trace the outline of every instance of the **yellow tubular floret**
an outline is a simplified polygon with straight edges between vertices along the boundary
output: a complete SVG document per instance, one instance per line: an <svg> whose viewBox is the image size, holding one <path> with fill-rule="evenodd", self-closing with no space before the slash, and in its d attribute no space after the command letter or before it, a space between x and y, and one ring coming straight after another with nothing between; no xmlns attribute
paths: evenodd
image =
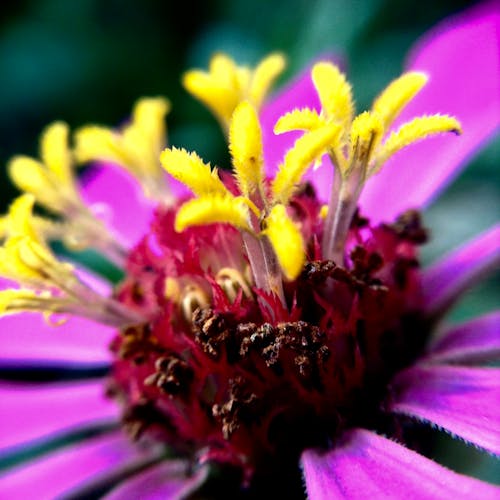
<svg viewBox="0 0 500 500"><path fill-rule="evenodd" d="M60 199L57 183L51 174L47 170L42 163L26 156L18 156L11 159L8 165L8 170L9 176L13 182L20 190L34 195L39 203L52 210L59 212L64 210L65 201Z"/></svg>
<svg viewBox="0 0 500 500"><path fill-rule="evenodd" d="M223 223L231 224L239 229L250 231L248 208L244 201L231 195L211 194L184 203L177 213L175 220L175 230L179 233L185 229L192 226L201 226L206 224Z"/></svg>
<svg viewBox="0 0 500 500"><path fill-rule="evenodd" d="M244 101L236 108L232 118L229 133L229 147L232 158L234 171L240 190L243 195L248 197L253 193L262 185L263 179L263 160L262 137L260 125L256 110L248 101Z"/></svg>
<svg viewBox="0 0 500 500"><path fill-rule="evenodd" d="M67 124L63 122L56 122L46 128L42 134L40 146L41 159L45 165L54 175L62 185L73 185L73 177L71 168L72 164L72 160L68 145L68 141L69 129Z"/></svg>
<svg viewBox="0 0 500 500"><path fill-rule="evenodd" d="M294 130L299 130L312 131L318 129L326 124L325 120L314 110L307 108L295 109L287 113L279 118L274 127L274 134L280 134Z"/></svg>
<svg viewBox="0 0 500 500"><path fill-rule="evenodd" d="M347 128L352 120L354 112L354 106L352 96L352 90L344 75L334 64L327 62L320 62L315 64L312 70L312 79L319 96L323 112L328 120L334 120L340 123L343 127Z"/></svg>
<svg viewBox="0 0 500 500"><path fill-rule="evenodd" d="M415 96L423 87L427 83L428 79L426 74L419 72L408 72L392 82L389 85L375 100L372 107L372 111L378 115L383 123L386 131L401 111Z"/></svg>
<svg viewBox="0 0 500 500"><path fill-rule="evenodd" d="M391 133L385 142L381 146L376 158L375 164L371 172L373 174L380 170L381 166L396 152L409 145L430 136L447 132L461 133L461 125L455 118L445 115L435 115L418 117L404 124L397 130Z"/></svg>
<svg viewBox="0 0 500 500"><path fill-rule="evenodd" d="M131 163L131 159L121 147L119 143L119 138L117 133L105 127L91 125L80 128L75 134L76 147L75 154L78 162L83 163L99 160L107 161L128 167Z"/></svg>
<svg viewBox="0 0 500 500"><path fill-rule="evenodd" d="M268 237L275 252L279 263L287 279L292 280L296 278L302 269L305 259L305 252L303 239L300 230L294 222L288 216L284 205L279 204L274 206L270 213L265 220L266 227L262 234Z"/></svg>
<svg viewBox="0 0 500 500"><path fill-rule="evenodd" d="M175 231L180 232L189 227L217 223L227 223L240 229L250 231L249 220L249 213L248 208L244 200L230 195L224 195L217 193L206 195L202 197L191 200L182 205L177 214L175 222Z"/></svg>
<svg viewBox="0 0 500 500"><path fill-rule="evenodd" d="M297 140L291 150L287 153L281 166L272 184L273 201L287 204L296 187L311 164L323 154L328 148L337 146L341 130L340 126L333 124L329 124L315 131L307 133Z"/></svg>
<svg viewBox="0 0 500 500"><path fill-rule="evenodd" d="M217 193L223 195L228 194L228 191L220 179L218 175L217 169L211 169L209 164L204 163L198 155L194 152L190 153L183 149L179 149L174 147L165 149L160 156L160 162L168 173L173 177L188 187L195 195L200 196Z"/></svg>
<svg viewBox="0 0 500 500"><path fill-rule="evenodd" d="M383 124L376 114L365 111L356 117L353 122L351 129L351 157L367 162L371 154L374 150L382 137L383 131Z"/></svg>
<svg viewBox="0 0 500 500"><path fill-rule="evenodd" d="M251 82L248 98L254 105L258 109L267 95L276 78L282 73L286 65L286 59L281 53L275 53L269 55L261 61L255 69Z"/></svg>
<svg viewBox="0 0 500 500"><path fill-rule="evenodd" d="M169 113L171 106L169 101L162 97L156 97L154 98L144 98L139 100L135 105L133 111L133 122L141 132L147 138L150 145L150 151L159 153L163 149L166 139L166 133L165 116Z"/></svg>

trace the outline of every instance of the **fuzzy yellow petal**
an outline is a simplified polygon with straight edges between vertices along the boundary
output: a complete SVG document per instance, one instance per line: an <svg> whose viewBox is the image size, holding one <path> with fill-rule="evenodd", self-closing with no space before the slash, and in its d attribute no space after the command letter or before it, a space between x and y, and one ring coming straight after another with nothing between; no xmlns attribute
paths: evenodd
<svg viewBox="0 0 500 500"><path fill-rule="evenodd" d="M69 129L67 124L63 122L55 122L46 128L41 137L40 152L41 150L41 159L46 166L55 176L62 185L73 185L73 176L71 168L72 164L70 151L68 145L68 139Z"/></svg>
<svg viewBox="0 0 500 500"><path fill-rule="evenodd" d="M388 129L394 120L399 114L405 106L409 103L428 81L428 77L425 73L419 72L408 72L390 83L388 87L377 97L372 106L372 111L377 114L383 123L386 130Z"/></svg>
<svg viewBox="0 0 500 500"><path fill-rule="evenodd" d="M403 148L413 143L434 135L449 132L457 134L461 134L461 126L457 119L451 116L435 114L437 115L418 117L404 124L397 130L391 133L387 139L382 145L377 155L375 165L371 172L373 174L380 170L383 164L394 154Z"/></svg>
<svg viewBox="0 0 500 500"><path fill-rule="evenodd" d="M354 108L351 85L347 82L345 75L340 71L338 67L329 62L320 62L315 64L312 70L312 79L319 96L323 112L326 118L337 121L346 129L350 126L354 112Z"/></svg>
<svg viewBox="0 0 500 500"><path fill-rule="evenodd" d="M305 248L303 239L297 224L293 222L287 214L285 206L281 204L277 204L273 208L268 216L265 220L265 230L262 232L268 237L275 252L279 263L287 279L292 280L296 278L302 270L305 260Z"/></svg>
<svg viewBox="0 0 500 500"><path fill-rule="evenodd" d="M312 131L318 129L326 124L325 120L315 110L307 108L295 109L292 111L287 113L279 118L274 127L274 134L280 134L295 130L301 130Z"/></svg>
<svg viewBox="0 0 500 500"><path fill-rule="evenodd" d="M217 223L227 223L240 229L250 231L249 220L249 213L248 208L244 200L228 195L224 195L217 193L213 193L202 197L191 200L182 205L177 214L175 222L175 231L180 232L189 227Z"/></svg>
<svg viewBox="0 0 500 500"><path fill-rule="evenodd" d="M242 101L235 110L233 114L229 131L229 147L232 158L233 166L236 179L241 192L245 196L249 196L259 188L263 181L263 158L262 135L259 120L255 108L247 101Z"/></svg>
<svg viewBox="0 0 500 500"><path fill-rule="evenodd" d="M365 111L356 117L352 123L350 140L351 144L351 158L355 157L357 161L368 162L370 157L380 141L384 130L382 122L376 114L371 112Z"/></svg>
<svg viewBox="0 0 500 500"><path fill-rule="evenodd" d="M229 192L218 176L217 169L211 169L209 164L204 163L198 155L194 152L190 153L183 149L179 149L174 147L165 149L160 156L161 163L167 172L173 177L185 185L195 194L199 196L216 193L224 195Z"/></svg>
<svg viewBox="0 0 500 500"><path fill-rule="evenodd" d="M320 129L307 133L296 141L292 149L288 151L281 166L272 184L273 201L286 204L292 195L297 185L301 180L307 170L315 160L319 159L328 148L337 146L339 137L341 130L340 126L335 124L328 124Z"/></svg>
<svg viewBox="0 0 500 500"><path fill-rule="evenodd" d="M283 71L286 65L286 59L281 53L275 53L269 55L261 61L255 69L251 83L248 97L251 102L259 109L262 103L266 97L271 87L276 79Z"/></svg>
<svg viewBox="0 0 500 500"><path fill-rule="evenodd" d="M130 158L121 150L117 133L108 128L99 126L90 125L81 128L75 134L76 147L75 154L78 161L82 163L99 160L108 161L122 165L126 165L130 163Z"/></svg>

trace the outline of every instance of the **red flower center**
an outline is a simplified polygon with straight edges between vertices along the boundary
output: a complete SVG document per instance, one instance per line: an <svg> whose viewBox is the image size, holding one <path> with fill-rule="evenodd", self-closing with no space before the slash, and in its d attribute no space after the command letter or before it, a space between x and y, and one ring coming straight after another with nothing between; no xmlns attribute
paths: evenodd
<svg viewBox="0 0 500 500"><path fill-rule="evenodd" d="M320 247L323 225L319 203L311 187L305 184L291 202L294 220L299 222L307 249L308 260L297 280L285 283L286 308L279 299L253 287L240 233L225 223L191 228L181 233L174 232L175 209L158 208L150 232L129 255L127 275L115 294L122 303L153 319L149 323L119 332L111 348L116 355L111 389L124 405L123 422L134 437L144 433L197 460L235 466L245 473L246 477L280 463L295 462L303 448L332 442L339 431L354 425L372 426L382 418L381 406L392 373L414 360L425 340L419 312L420 293L416 245L425 241L426 235L417 212L406 212L393 224L374 227L358 215L353 218L346 247L346 267L322 259Z"/></svg>

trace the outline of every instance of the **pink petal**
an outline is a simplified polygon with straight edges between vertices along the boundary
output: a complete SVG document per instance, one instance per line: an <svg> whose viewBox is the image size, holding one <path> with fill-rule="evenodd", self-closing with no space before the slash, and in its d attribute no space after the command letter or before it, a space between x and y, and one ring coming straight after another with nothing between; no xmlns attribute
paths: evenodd
<svg viewBox="0 0 500 500"><path fill-rule="evenodd" d="M110 422L117 418L118 412L118 405L105 397L104 381L99 379L91 382L79 382L37 385L0 383L0 451L37 439L46 437L53 433L68 431L80 426L92 423Z"/></svg>
<svg viewBox="0 0 500 500"><path fill-rule="evenodd" d="M491 499L498 498L499 489L493 486L475 479L455 473L401 445L367 430L355 429L345 435L345 439L332 450L323 454L313 450L306 450L302 456L302 464L308 498L316 500L345 499L357 500L366 499L398 499L403 498L428 500L440 498L468 499L472 498Z"/></svg>
<svg viewBox="0 0 500 500"><path fill-rule="evenodd" d="M187 497L189 493L197 489L205 480L208 472L208 468L201 468L191 475L187 475L187 463L179 460L161 463L160 465L153 467L132 477L115 488L105 498L105 500L126 500L136 498L143 500L152 500L179 499Z"/></svg>
<svg viewBox="0 0 500 500"><path fill-rule="evenodd" d="M119 432L106 436L102 436L86 441L68 446L49 455L18 467L0 478L0 497L6 499L25 499L36 498L37 500L58 498L80 484L97 477L112 469L123 467L148 455L139 452L137 448Z"/></svg>
<svg viewBox="0 0 500 500"><path fill-rule="evenodd" d="M423 293L428 314L432 316L443 312L448 308L469 288L491 273L500 263L500 226L499 224L446 256L424 271L422 282Z"/></svg>
<svg viewBox="0 0 500 500"><path fill-rule="evenodd" d="M369 182L361 197L362 210L372 221L391 220L402 211L427 204L458 172L470 158L498 129L500 122L500 53L499 49L500 9L499 2L495 0L481 5L446 21L426 35L412 51L408 68L428 73L430 77L429 83L404 111L395 126L416 116L424 114L444 113L456 116L463 125L463 134L458 138L450 134L425 140L398 153L382 171Z"/></svg>
<svg viewBox="0 0 500 500"><path fill-rule="evenodd" d="M35 313L22 313L14 315L0 317L0 365L3 363L40 361L45 362L70 362L82 364L98 364L110 361L109 343L116 333L116 329L95 322L87 319L75 317L68 317L66 322L60 326L52 326L46 322L41 314ZM81 278L96 289L105 292L107 288L101 280L97 280L87 273L82 273ZM0 278L0 290L13 286L12 282Z"/></svg>
<svg viewBox="0 0 500 500"><path fill-rule="evenodd" d="M467 362L492 361L496 359L500 359L500 310L462 324L451 327L441 335L433 341L429 347L426 359L433 362Z"/></svg>
<svg viewBox="0 0 500 500"><path fill-rule="evenodd" d="M392 411L430 422L478 446L496 454L500 454L500 368L477 368L446 366L418 366L401 373L394 379Z"/></svg>
<svg viewBox="0 0 500 500"><path fill-rule="evenodd" d="M81 188L82 196L87 205L91 205L96 214L100 216L114 232L119 240L127 247L132 247L147 232L155 205L145 197L137 180L122 169L112 164L107 164L102 166L93 168L83 177Z"/></svg>

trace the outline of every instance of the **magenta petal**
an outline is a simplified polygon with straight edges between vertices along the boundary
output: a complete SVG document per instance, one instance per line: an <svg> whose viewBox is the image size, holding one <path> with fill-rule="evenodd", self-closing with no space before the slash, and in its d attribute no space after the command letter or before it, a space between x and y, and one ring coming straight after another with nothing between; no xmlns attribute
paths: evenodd
<svg viewBox="0 0 500 500"><path fill-rule="evenodd" d="M165 462L151 468L132 477L115 488L105 498L105 500L125 500L139 498L142 500L152 500L179 499L187 497L189 493L197 489L205 480L208 472L208 468L201 468L192 474L188 476L188 463L179 460Z"/></svg>
<svg viewBox="0 0 500 500"><path fill-rule="evenodd" d="M76 317L69 317L65 323L60 326L50 326L39 313L23 313L14 315L0 317L0 365L3 363L40 361L45 362L70 362L93 365L110 361L110 355L108 345L116 332L114 328L97 323L90 320ZM13 285L0 277L0 290ZM88 282L92 278L86 273L81 277ZM104 285L100 281L99 286L101 290ZM95 279L91 284L95 286Z"/></svg>
<svg viewBox="0 0 500 500"><path fill-rule="evenodd" d="M393 390L393 401L390 407L392 411L432 423L476 445L496 454L500 454L500 368L478 368L447 366L418 366L398 374L394 381Z"/></svg>
<svg viewBox="0 0 500 500"><path fill-rule="evenodd" d="M483 278L500 264L500 226L499 224L451 253L424 271L422 283L425 303L429 315L438 314L446 309L455 302L463 292Z"/></svg>
<svg viewBox="0 0 500 500"><path fill-rule="evenodd" d="M462 324L453 326L447 330L432 342L428 349L428 354L425 359L434 362L468 362L491 361L496 359L500 359L500 310Z"/></svg>
<svg viewBox="0 0 500 500"><path fill-rule="evenodd" d="M401 445L367 430L356 429L347 433L344 440L331 451L323 454L314 450L306 450L302 456L302 464L308 498L316 500L345 499L357 500L391 498L432 499L443 498L468 499L472 498L491 499L498 498L499 489L491 485L472 478L455 473Z"/></svg>
<svg viewBox="0 0 500 500"><path fill-rule="evenodd" d="M426 87L403 112L396 125L422 114L444 113L456 116L463 125L463 134L458 138L450 134L422 141L398 153L382 171L368 182L360 201L363 211L374 222L392 219L404 209L422 207L442 189L487 139L491 137L500 124L500 53L499 49L500 9L498 1L491 1L444 22L426 36L414 49L408 65L409 69L423 71L429 74L430 80Z"/></svg>
<svg viewBox="0 0 500 500"><path fill-rule="evenodd" d="M125 466L143 457L146 453L139 453L134 445L124 436L118 433L110 434L69 446L44 457L18 467L0 478L0 498L11 499L50 499L57 498L82 483L95 478L110 470Z"/></svg>
<svg viewBox="0 0 500 500"><path fill-rule="evenodd" d="M79 382L37 385L0 383L0 451L37 439L46 437L53 433L67 431L86 424L111 422L118 417L118 409L117 404L104 396L105 389L103 380L99 379L91 382Z"/></svg>
<svg viewBox="0 0 500 500"><path fill-rule="evenodd" d="M137 180L122 169L112 164L107 164L100 167L95 167L83 177L81 189L83 199L93 210L97 215L105 221L110 229L114 231L117 238L128 247L133 246L145 233L148 229L155 205L145 197Z"/></svg>

